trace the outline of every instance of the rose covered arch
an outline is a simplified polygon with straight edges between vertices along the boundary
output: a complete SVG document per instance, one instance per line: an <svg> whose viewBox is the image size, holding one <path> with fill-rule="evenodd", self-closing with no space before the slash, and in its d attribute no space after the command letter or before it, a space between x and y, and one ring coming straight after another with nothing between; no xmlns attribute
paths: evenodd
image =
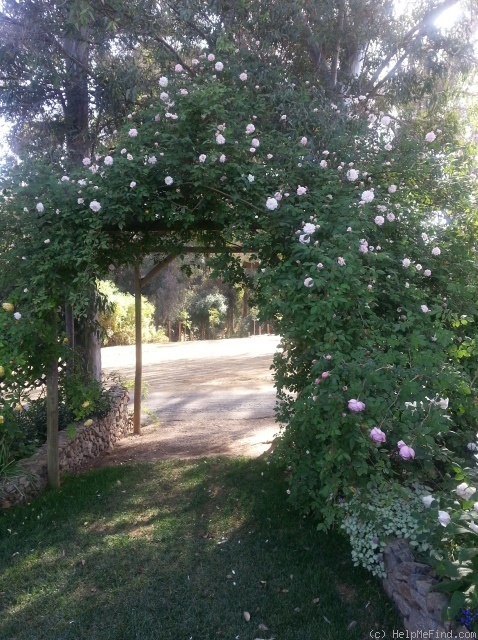
<svg viewBox="0 0 478 640"><path fill-rule="evenodd" d="M452 146L453 138L419 120L406 123L381 113L377 104L360 95L332 105L314 79L295 82L251 59L216 58L211 54L192 61L193 75L179 66L161 78L103 152L84 159L81 170L59 173L40 167L20 167L5 190L12 223L23 230L4 250L2 262L14 277L7 298L21 316L18 320L5 310L4 333L14 338L1 346L6 375L33 366L24 353L30 344L40 367L61 353L57 333L48 334L53 309L64 302L66 282L70 302L81 306L85 285L106 273L110 265L136 264L152 250L162 257L181 253L184 247L207 246L219 254L216 263L226 277L239 278L240 268L230 249L238 247L258 258L261 267L255 283L264 315L276 318L284 345L275 360L280 419L287 425L283 445L291 470L291 498L307 511L313 511L329 524L336 518L335 499L362 483L393 473L406 480L412 460L423 476L453 457L451 452L469 435L474 414L472 403L472 373L476 360L474 342L464 328L476 318L473 204L468 195L474 189L465 152ZM446 397L455 400L454 431L438 402ZM44 328L43 352L32 339L33 326ZM414 402L427 407L413 412L404 404ZM440 223L444 210L453 224Z"/></svg>

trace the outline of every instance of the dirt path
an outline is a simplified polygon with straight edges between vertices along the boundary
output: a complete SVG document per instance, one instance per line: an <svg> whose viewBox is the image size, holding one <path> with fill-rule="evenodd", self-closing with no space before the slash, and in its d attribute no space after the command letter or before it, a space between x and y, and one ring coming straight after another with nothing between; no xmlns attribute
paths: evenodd
<svg viewBox="0 0 478 640"><path fill-rule="evenodd" d="M142 435L129 437L121 441L114 451L98 459L93 466L115 465L133 461L141 462L167 458L190 458L219 455L256 457L268 449L279 427L274 420L275 395L270 368L279 340L277 336L256 336L251 338L152 345L143 347L143 378L148 395L143 402ZM134 346L103 348L102 353L103 370L106 374L117 370L126 381L134 379Z"/></svg>

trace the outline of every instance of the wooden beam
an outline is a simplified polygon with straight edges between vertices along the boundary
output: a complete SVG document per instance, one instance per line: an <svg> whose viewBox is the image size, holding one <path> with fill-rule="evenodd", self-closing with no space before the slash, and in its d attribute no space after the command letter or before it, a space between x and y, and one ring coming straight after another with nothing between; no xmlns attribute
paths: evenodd
<svg viewBox="0 0 478 640"><path fill-rule="evenodd" d="M141 278L141 288L143 288L164 268L180 255L186 253L197 253L201 254L206 253L242 253L243 249L239 247L224 247L220 248L216 247L198 246L186 246L175 252L170 254L164 259L155 265L150 271L150 272ZM154 247L149 253L155 253ZM162 251L157 248L158 253Z"/></svg>
<svg viewBox="0 0 478 640"><path fill-rule="evenodd" d="M179 222L166 227L163 220L151 220L147 221L133 222L126 225L121 229L117 226L105 227L105 231L109 231L116 234L122 235L128 232L156 233L159 235L166 235L176 233L184 233L184 225ZM200 231L204 231L219 232L224 230L224 226L209 220L202 220L195 223L191 232Z"/></svg>
<svg viewBox="0 0 478 640"><path fill-rule="evenodd" d="M140 287L141 289L147 285L153 278L177 257L178 253L170 253L166 258L162 260L153 267L150 272L140 279Z"/></svg>

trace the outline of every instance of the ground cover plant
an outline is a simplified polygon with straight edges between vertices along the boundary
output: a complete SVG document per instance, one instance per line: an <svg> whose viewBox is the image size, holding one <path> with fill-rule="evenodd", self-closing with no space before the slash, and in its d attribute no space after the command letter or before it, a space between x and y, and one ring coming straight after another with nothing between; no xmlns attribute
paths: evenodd
<svg viewBox="0 0 478 640"><path fill-rule="evenodd" d="M211 640L215 638L268 638L307 639L362 638L372 630L401 629L400 621L376 581L363 569L351 570L347 540L337 532L317 536L314 523L297 515L287 504L283 469L262 459L203 459L191 461L166 461L150 465L122 466L97 470L65 480L60 490L47 493L25 506L2 513L0 520L1 553L0 600L1 605L0 636L22 640L102 640L152 640Z"/></svg>

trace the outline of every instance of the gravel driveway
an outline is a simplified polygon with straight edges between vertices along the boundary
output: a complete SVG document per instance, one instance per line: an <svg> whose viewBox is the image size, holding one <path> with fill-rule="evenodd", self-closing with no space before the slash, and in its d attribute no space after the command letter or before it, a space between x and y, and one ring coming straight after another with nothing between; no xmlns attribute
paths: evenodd
<svg viewBox="0 0 478 640"><path fill-rule="evenodd" d="M280 337L267 335L238 339L143 345L143 380L146 384L147 396L143 403L142 436L131 436L123 440L115 450L97 461L94 466L169 458L191 458L214 455L245 456L256 456L268 449L279 427L274 420L275 393L270 368ZM135 346L102 348L103 372L118 371L125 380L134 380Z"/></svg>

